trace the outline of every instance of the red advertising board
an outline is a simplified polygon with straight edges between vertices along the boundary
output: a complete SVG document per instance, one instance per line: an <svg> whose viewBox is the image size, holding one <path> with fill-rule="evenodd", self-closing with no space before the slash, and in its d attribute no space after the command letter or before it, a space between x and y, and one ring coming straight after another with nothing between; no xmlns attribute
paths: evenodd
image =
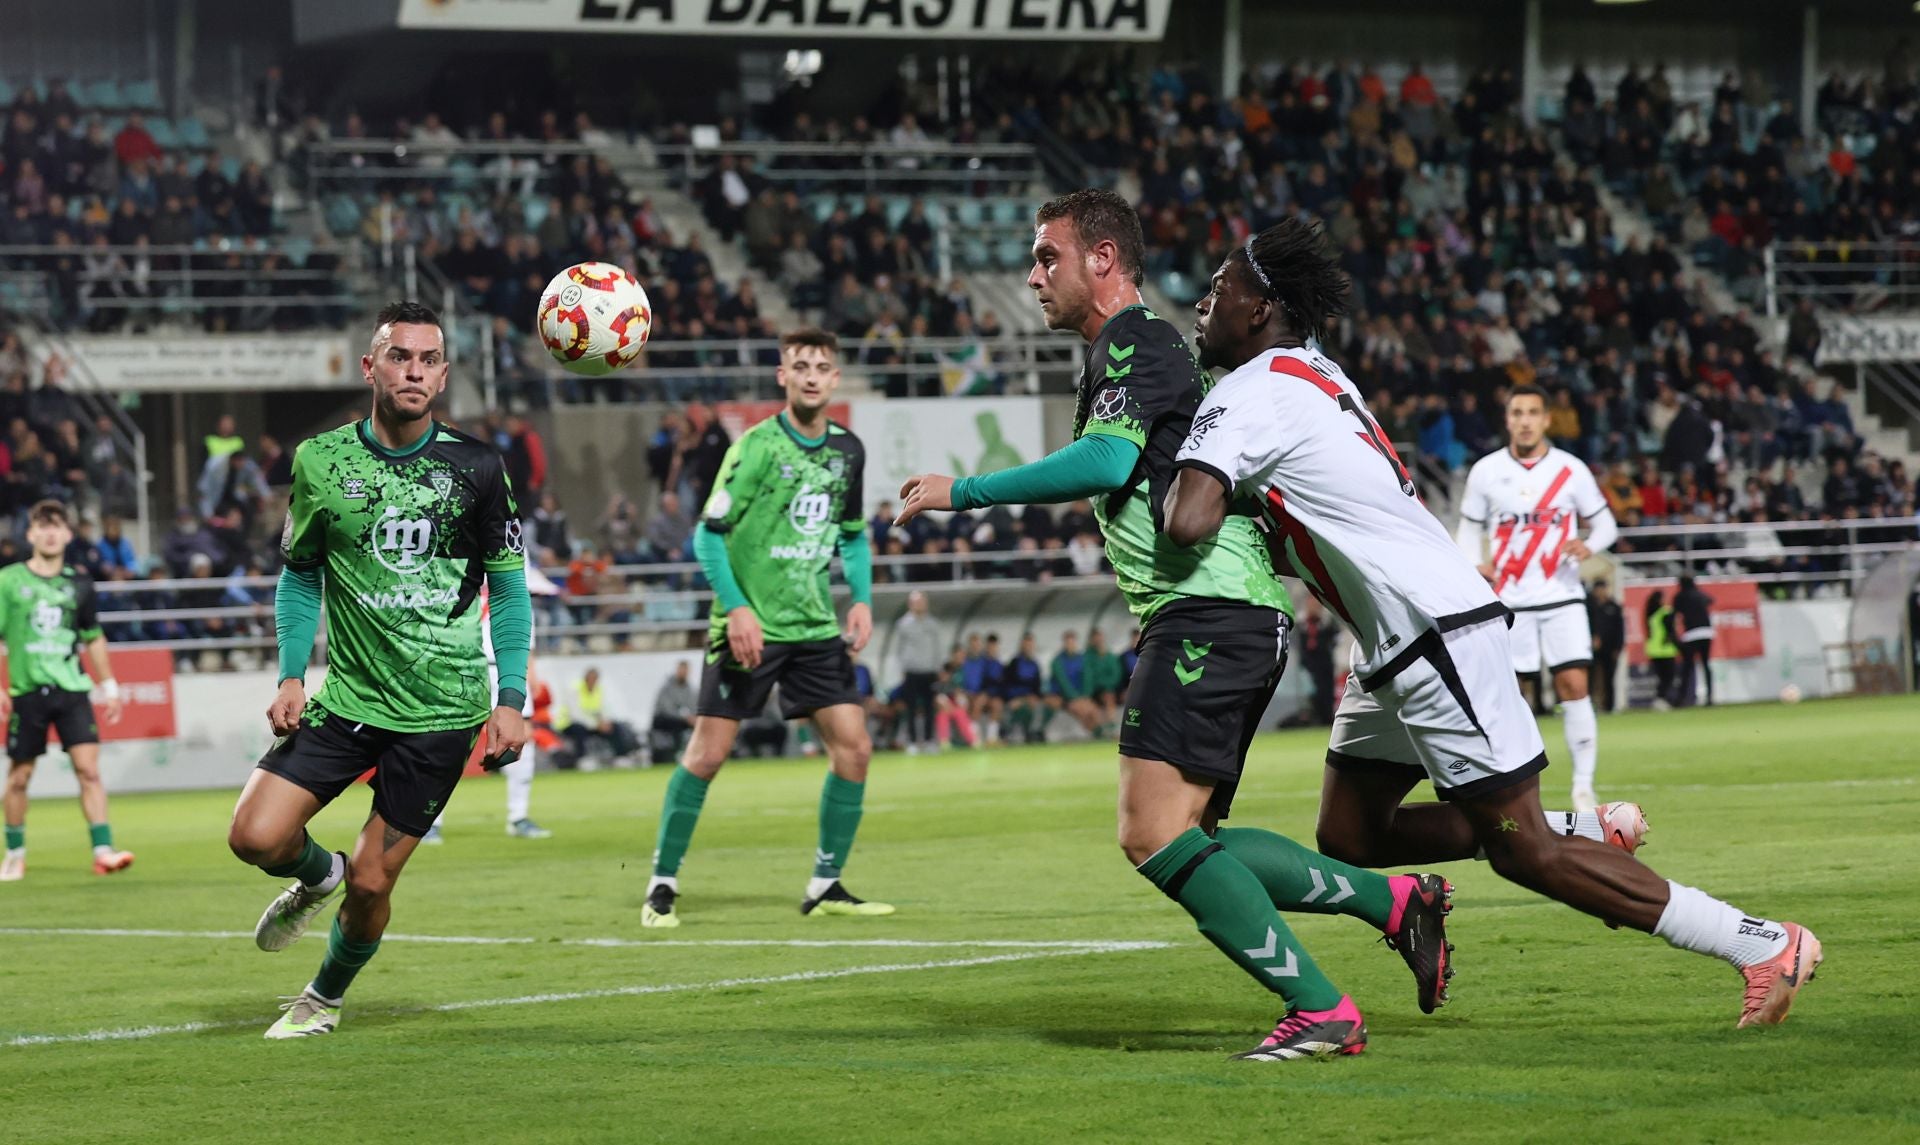
<svg viewBox="0 0 1920 1145"><path fill-rule="evenodd" d="M114 650L110 649L110 663L122 690L123 710L121 720L111 725L104 717L105 706L97 690L94 695L96 718L103 741L170 739L176 735L172 654L164 650ZM4 656L0 654L0 671L4 671Z"/></svg>
<svg viewBox="0 0 1920 1145"><path fill-rule="evenodd" d="M786 408L786 402L778 400L758 400L754 401L726 401L715 403L714 409L719 420L731 439L737 440L745 430ZM850 407L845 401L835 401L828 406L827 417L844 426L850 423Z"/></svg>
<svg viewBox="0 0 1920 1145"><path fill-rule="evenodd" d="M1711 615L1714 631L1711 655L1716 659L1749 659L1762 657L1765 653L1758 589L1755 581L1701 582L1699 586L1712 600ZM1662 591L1670 605L1679 586L1673 582L1627 586L1623 598L1627 635L1628 663L1635 666L1645 664L1645 634L1646 602L1653 591Z"/></svg>

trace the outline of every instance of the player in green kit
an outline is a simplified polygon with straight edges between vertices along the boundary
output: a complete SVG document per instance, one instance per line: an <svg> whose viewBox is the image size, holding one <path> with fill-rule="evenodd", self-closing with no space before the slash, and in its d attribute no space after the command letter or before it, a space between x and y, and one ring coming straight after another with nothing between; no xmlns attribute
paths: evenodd
<svg viewBox="0 0 1920 1145"><path fill-rule="evenodd" d="M29 559L0 570L0 636L7 649L9 686L0 698L0 717L6 717L10 767L5 795L5 854L0 860L0 881L22 880L26 866L25 826L29 784L36 760L45 752L51 728L69 755L80 789L80 805L89 825L96 875L124 871L135 859L132 853L115 849L107 815L107 797L99 771L99 736L89 695L92 685L76 651L83 645L106 700L108 723L119 720L122 700L109 663L107 643L97 617L95 590L90 577L65 565L64 554L73 534L66 505L47 499L32 506L28 514Z"/></svg>
<svg viewBox="0 0 1920 1145"><path fill-rule="evenodd" d="M787 409L747 430L729 449L695 535L695 552L714 592L710 637L692 737L665 793L642 926L677 927L678 874L711 783L731 752L741 721L760 715L777 683L784 718L811 717L831 760L819 808L818 850L800 908L807 915L891 915L893 906L855 898L839 879L860 821L871 746L851 659L871 638L871 553L863 518L864 449L856 436L827 418L826 410L840 379L837 338L823 330L799 328L782 336L778 379L787 396ZM830 593L830 562L837 551L852 597L843 638Z"/></svg>
<svg viewBox="0 0 1920 1145"><path fill-rule="evenodd" d="M484 732L487 765L511 763L528 737L523 708L532 617L520 522L501 456L492 445L440 425L431 416L432 403L445 388L448 368L442 329L432 309L408 301L382 309L361 370L373 393L372 417L319 435L298 446L282 552L286 562L275 600L281 683L266 714L278 739L252 773L235 809L228 844L238 858L293 884L271 903L255 929L260 949L277 952L292 944L337 891L345 890L319 970L265 1035L277 1039L331 1033L339 1019L344 991L377 949L389 919L391 890L403 867L452 794L476 739ZM371 768L372 812L348 856L319 845L305 829L309 820ZM324 598L329 662L325 684L310 701L303 684ZM497 700L491 692L477 599L484 579L498 669Z"/></svg>
<svg viewBox="0 0 1920 1145"><path fill-rule="evenodd" d="M1210 382L1177 329L1143 306L1140 293L1145 244L1138 217L1126 201L1108 190L1081 190L1049 202L1036 213L1035 265L1028 279L1050 328L1076 330L1091 345L1078 390L1074 442L1035 463L972 478L919 475L904 486L901 522L923 511L1092 499L1119 588L1143 628L1137 665L1124 700L1120 736L1119 841L1139 873L1190 913L1203 934L1262 987L1282 996L1287 1011L1263 1044L1237 1056L1267 1062L1362 1052L1367 1030L1354 1001L1331 983L1292 934L1279 909L1352 915L1381 930L1415 975L1419 1008L1428 1013L1445 1002L1450 969L1444 923L1450 888L1438 875L1386 876L1328 858L1272 831L1217 826L1227 816L1249 747L1285 665L1291 606L1256 526L1248 516L1233 517L1209 543L1186 550L1163 535L1159 509L1174 475L1174 461Z"/></svg>

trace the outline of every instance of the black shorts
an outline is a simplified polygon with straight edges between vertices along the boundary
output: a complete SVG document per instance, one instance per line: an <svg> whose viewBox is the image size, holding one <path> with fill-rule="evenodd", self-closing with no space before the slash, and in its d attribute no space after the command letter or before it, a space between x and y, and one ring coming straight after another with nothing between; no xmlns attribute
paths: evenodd
<svg viewBox="0 0 1920 1145"><path fill-rule="evenodd" d="M61 745L66 749L99 742L99 733L88 693L44 687L12 697L12 713L8 727L8 756L11 761L33 762L47 750L49 729L56 731Z"/></svg>
<svg viewBox="0 0 1920 1145"><path fill-rule="evenodd" d="M839 637L800 643L765 643L758 667L747 669L734 658L723 635L707 652L696 714L742 721L761 717L776 683L780 691L780 709L784 719L797 719L833 705L862 703L856 685L853 661L845 641Z"/></svg>
<svg viewBox="0 0 1920 1145"><path fill-rule="evenodd" d="M484 723L465 729L410 733L391 731L344 719L310 700L302 714L300 727L275 743L256 765L312 793L326 806L371 767L374 810L386 823L409 836L424 836L448 803Z"/></svg>
<svg viewBox="0 0 1920 1145"><path fill-rule="evenodd" d="M1140 638L1138 664L1128 686L1119 741L1122 756L1167 762L1192 776L1215 784L1209 810L1219 818L1227 817L1249 746L1285 668L1290 621L1280 610L1229 601L1187 597L1164 606L1148 623Z"/></svg>

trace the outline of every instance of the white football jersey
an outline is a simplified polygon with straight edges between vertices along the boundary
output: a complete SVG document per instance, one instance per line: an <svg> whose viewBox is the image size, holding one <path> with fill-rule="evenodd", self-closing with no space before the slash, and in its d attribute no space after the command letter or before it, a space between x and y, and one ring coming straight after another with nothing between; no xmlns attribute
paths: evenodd
<svg viewBox="0 0 1920 1145"><path fill-rule="evenodd" d="M1565 541L1578 537L1581 520L1594 521L1611 510L1586 463L1569 453L1551 446L1541 458L1524 462L1504 448L1479 460L1470 470L1461 509L1462 521L1480 527L1463 535L1476 538L1482 529L1487 534L1489 558L1495 572L1494 591L1502 602L1518 610L1585 598L1577 559L1561 555Z"/></svg>
<svg viewBox="0 0 1920 1145"><path fill-rule="evenodd" d="M1204 398L1176 464L1212 473L1239 497L1256 499L1278 535L1284 538L1293 570L1358 639L1360 656L1353 669L1364 678L1385 665L1416 638L1463 615L1498 606L1487 584L1420 499L1412 480L1342 369L1315 350L1277 348L1263 353L1224 377Z"/></svg>

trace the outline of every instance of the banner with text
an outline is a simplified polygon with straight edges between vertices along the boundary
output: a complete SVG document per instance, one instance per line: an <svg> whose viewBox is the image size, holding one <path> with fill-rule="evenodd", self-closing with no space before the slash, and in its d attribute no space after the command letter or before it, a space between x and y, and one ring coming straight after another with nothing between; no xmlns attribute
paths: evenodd
<svg viewBox="0 0 1920 1145"><path fill-rule="evenodd" d="M1754 659L1766 655L1757 583L1750 581L1713 582L1699 585L1711 600L1711 618L1714 631L1711 655L1715 660ZM1646 602L1653 591L1662 591L1670 605L1677 590L1677 583L1656 583L1627 586L1622 603L1626 616L1628 663L1635 666L1645 664Z"/></svg>
<svg viewBox="0 0 1920 1145"><path fill-rule="evenodd" d="M121 719L115 723L106 722L104 699L96 687L91 697L102 742L169 739L176 734L172 654L164 650L110 650L110 664L122 690L123 706ZM0 679L6 671L4 654L0 654ZM50 738L57 743L57 733Z"/></svg>
<svg viewBox="0 0 1920 1145"><path fill-rule="evenodd" d="M879 38L1159 41L1163 36L1173 0L401 0L397 22L403 29L615 33L663 35Z"/></svg>
<svg viewBox="0 0 1920 1145"><path fill-rule="evenodd" d="M80 375L96 381L99 387L114 391L248 391L350 387L364 385L356 360L350 362L346 338L336 333L312 335L214 335L195 337L156 334L75 336L67 340L62 350L74 355ZM43 359L48 350L40 347L36 354Z"/></svg>
<svg viewBox="0 0 1920 1145"><path fill-rule="evenodd" d="M995 398L863 399L852 402L852 427L866 449L865 492L869 510L880 501L896 501L900 485L917 473L938 472L957 477L992 472L1033 461L1044 455L1042 399L1035 397Z"/></svg>
<svg viewBox="0 0 1920 1145"><path fill-rule="evenodd" d="M1817 364L1889 362L1911 362L1920 359L1920 318L1832 316L1821 320L1821 341L1817 354Z"/></svg>

